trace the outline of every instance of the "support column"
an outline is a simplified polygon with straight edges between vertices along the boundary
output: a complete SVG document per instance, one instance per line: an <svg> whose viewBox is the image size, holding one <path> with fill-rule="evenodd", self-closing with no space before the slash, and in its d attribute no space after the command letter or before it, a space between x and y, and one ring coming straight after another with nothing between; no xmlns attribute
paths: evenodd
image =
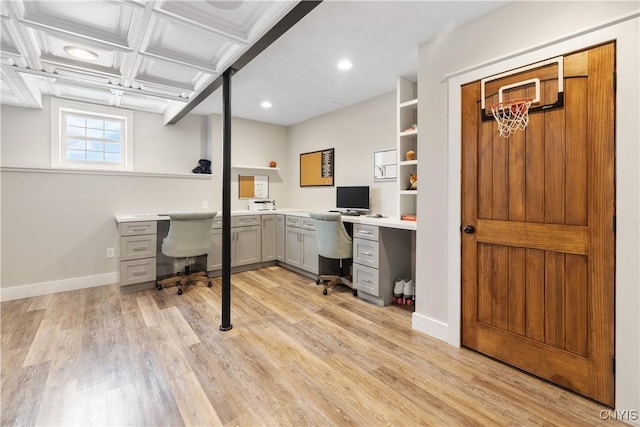
<svg viewBox="0 0 640 427"><path fill-rule="evenodd" d="M222 170L222 279L222 297L221 304L222 322L219 328L222 331L227 331L232 329L231 318L231 205L231 97L231 76L236 71L230 68L223 73L223 147Z"/></svg>

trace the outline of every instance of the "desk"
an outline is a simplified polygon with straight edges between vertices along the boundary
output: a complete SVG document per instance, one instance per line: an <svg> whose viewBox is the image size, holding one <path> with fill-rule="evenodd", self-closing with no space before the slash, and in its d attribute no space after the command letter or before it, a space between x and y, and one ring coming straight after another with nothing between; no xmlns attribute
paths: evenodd
<svg viewBox="0 0 640 427"><path fill-rule="evenodd" d="M353 226L354 250L354 281L360 297L378 305L385 305L391 302L393 284L396 279L406 277L415 277L415 238L416 222L395 219L344 215L342 221ZM168 234L169 220L168 215L148 214L122 214L114 216L119 228L119 284L129 290L134 290L153 287L156 279L172 274L180 269L175 260L163 255L161 251L162 239ZM248 269L277 263L313 278L317 275L317 253L314 244L302 250L301 256L311 259L312 265L305 264L303 258L298 266L293 259L279 256L274 260L272 252L266 253L265 244L272 243L279 252L287 240L286 227L278 228L275 242L265 241L273 239L273 229L265 235L266 227L261 226L268 218L281 217L283 225L289 223L283 219L309 218L309 211L293 209L280 209L269 211L232 211L232 226L252 225L251 244L244 244L241 257L232 257L232 267ZM216 216L212 230L212 250L209 255L205 269L214 274L219 272L219 259L221 255L221 216ZM310 228L305 232L315 239L314 229ZM256 222L255 217L264 219Z"/></svg>

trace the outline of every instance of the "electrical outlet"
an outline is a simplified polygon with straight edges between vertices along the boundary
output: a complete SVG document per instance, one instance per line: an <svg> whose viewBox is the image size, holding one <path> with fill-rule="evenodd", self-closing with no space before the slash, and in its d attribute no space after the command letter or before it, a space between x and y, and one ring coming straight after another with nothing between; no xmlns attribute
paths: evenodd
<svg viewBox="0 0 640 427"><path fill-rule="evenodd" d="M206 201L202 201L202 207L203 209L207 209L208 207L208 201L204 200Z"/></svg>
<svg viewBox="0 0 640 427"><path fill-rule="evenodd" d="M115 256L115 249L113 248L107 248L107 258L114 258Z"/></svg>

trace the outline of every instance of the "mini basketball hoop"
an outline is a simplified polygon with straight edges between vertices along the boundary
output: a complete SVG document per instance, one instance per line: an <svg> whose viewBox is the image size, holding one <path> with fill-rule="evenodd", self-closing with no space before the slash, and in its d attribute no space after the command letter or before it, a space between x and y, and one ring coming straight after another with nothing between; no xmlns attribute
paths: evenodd
<svg viewBox="0 0 640 427"><path fill-rule="evenodd" d="M528 98L526 99L521 99L504 102L498 102L490 107L494 118L498 124L498 128L500 136L506 138L512 135L517 130L523 130L527 127L529 120L528 112L531 105L534 100L533 98Z"/></svg>

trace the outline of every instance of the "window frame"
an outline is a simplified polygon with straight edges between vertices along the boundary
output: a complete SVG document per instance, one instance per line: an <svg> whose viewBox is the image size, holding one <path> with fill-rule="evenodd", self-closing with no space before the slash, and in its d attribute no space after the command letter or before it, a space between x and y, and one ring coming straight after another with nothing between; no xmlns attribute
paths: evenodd
<svg viewBox="0 0 640 427"><path fill-rule="evenodd" d="M104 171L134 171L133 152L133 111L113 107L101 106L52 98L51 103L51 167L57 169L95 170ZM67 124L62 122L68 113L88 117L121 120L124 124L122 131L123 135L122 144L122 163L112 163L101 161L79 160L70 160L66 158L67 149L63 134Z"/></svg>

